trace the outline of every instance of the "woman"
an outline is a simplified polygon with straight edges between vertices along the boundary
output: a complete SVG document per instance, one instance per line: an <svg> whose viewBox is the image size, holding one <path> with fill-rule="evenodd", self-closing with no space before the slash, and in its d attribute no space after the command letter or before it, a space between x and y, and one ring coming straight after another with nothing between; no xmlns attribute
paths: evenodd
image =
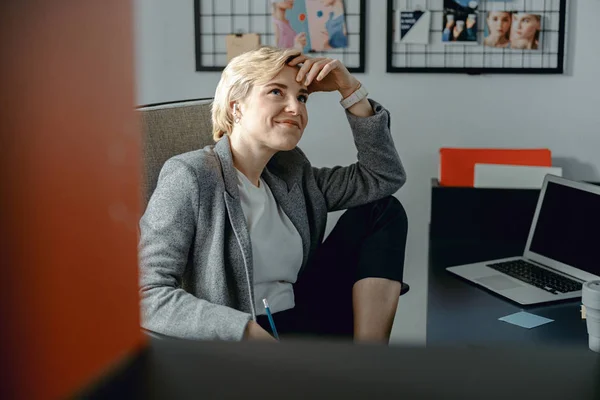
<svg viewBox="0 0 600 400"><path fill-rule="evenodd" d="M510 38L510 47L513 49L522 49L535 50L539 48L539 35L541 27L541 16L536 14L520 13L514 13L513 16Z"/></svg>
<svg viewBox="0 0 600 400"><path fill-rule="evenodd" d="M375 101L366 99L366 91L339 60L308 57L295 50L263 47L235 57L225 69L216 90L213 106L213 131L216 145L174 157L166 162L141 223L140 261L141 267L142 322L144 329L166 335L194 339L272 339L262 300L268 299L278 332L284 336L298 334L353 336L356 341L388 341L401 287L407 228L406 214L398 201L391 196L405 183L405 173L391 137L388 111ZM297 145L308 122L306 102L310 94L321 91L337 91L341 94L358 152L358 162L346 167L314 168ZM322 244L328 211L350 208L340 219L326 241Z"/></svg>
<svg viewBox="0 0 600 400"><path fill-rule="evenodd" d="M488 13L487 20L488 35L484 40L484 46L503 48L508 47L510 42L509 38L511 25L511 12L499 11L492 11Z"/></svg>
<svg viewBox="0 0 600 400"><path fill-rule="evenodd" d="M272 17L274 25L275 35L275 42L278 47L283 48L294 48L300 51L305 47L307 43L306 34L303 32L297 34L295 30L291 26L290 22L286 17L286 11L292 9L294 5L294 0L272 0Z"/></svg>
<svg viewBox="0 0 600 400"><path fill-rule="evenodd" d="M336 48L343 48L348 46L347 32L345 23L344 6L342 0L322 0L323 6L333 10L329 13L329 18L325 24L326 29L325 33L327 34L328 38L326 45L327 49Z"/></svg>

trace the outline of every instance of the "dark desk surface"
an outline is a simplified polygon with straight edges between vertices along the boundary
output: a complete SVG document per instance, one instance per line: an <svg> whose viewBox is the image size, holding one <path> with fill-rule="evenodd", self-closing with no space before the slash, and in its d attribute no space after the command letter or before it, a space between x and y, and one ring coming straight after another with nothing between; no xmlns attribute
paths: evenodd
<svg viewBox="0 0 600 400"><path fill-rule="evenodd" d="M581 304L580 300L563 303L524 307L508 300L449 273L445 268L449 266L519 255L523 252L523 244L492 242L458 241L436 239L430 241L427 319L427 346L446 345L468 346L473 345L526 345L571 346L588 349L588 339L585 322L581 319L580 308ZM527 329L497 320L499 318L523 310L555 321L532 329Z"/></svg>

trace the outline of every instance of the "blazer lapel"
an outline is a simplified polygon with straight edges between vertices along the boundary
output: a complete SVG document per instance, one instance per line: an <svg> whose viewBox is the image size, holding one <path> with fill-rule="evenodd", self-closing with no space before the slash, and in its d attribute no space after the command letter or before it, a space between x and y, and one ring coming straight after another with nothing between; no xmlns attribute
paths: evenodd
<svg viewBox="0 0 600 400"><path fill-rule="evenodd" d="M249 308L254 312L253 266L252 249L247 224L239 198L239 191L237 185L237 180L236 173L234 169L228 136L226 135L215 145L214 149L220 162L225 186L224 198L230 222L242 253L245 271L248 281L249 300L250 300Z"/></svg>

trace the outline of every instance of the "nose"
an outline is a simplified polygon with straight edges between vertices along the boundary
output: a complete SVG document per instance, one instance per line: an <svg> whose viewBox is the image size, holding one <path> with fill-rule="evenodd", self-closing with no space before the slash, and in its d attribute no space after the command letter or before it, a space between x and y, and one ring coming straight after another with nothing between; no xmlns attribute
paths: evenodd
<svg viewBox="0 0 600 400"><path fill-rule="evenodd" d="M294 97L289 97L291 98L287 101L285 111L293 114L294 115L299 115L302 107L303 107L303 105L298 99Z"/></svg>

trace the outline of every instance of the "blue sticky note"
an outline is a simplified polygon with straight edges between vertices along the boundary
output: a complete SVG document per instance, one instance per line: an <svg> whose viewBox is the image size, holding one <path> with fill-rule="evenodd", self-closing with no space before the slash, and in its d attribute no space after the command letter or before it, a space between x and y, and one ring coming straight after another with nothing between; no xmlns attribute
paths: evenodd
<svg viewBox="0 0 600 400"><path fill-rule="evenodd" d="M529 329L551 322L553 322L553 320L526 312L522 311L522 312L515 313L510 315L499 318L499 320L506 322Z"/></svg>

